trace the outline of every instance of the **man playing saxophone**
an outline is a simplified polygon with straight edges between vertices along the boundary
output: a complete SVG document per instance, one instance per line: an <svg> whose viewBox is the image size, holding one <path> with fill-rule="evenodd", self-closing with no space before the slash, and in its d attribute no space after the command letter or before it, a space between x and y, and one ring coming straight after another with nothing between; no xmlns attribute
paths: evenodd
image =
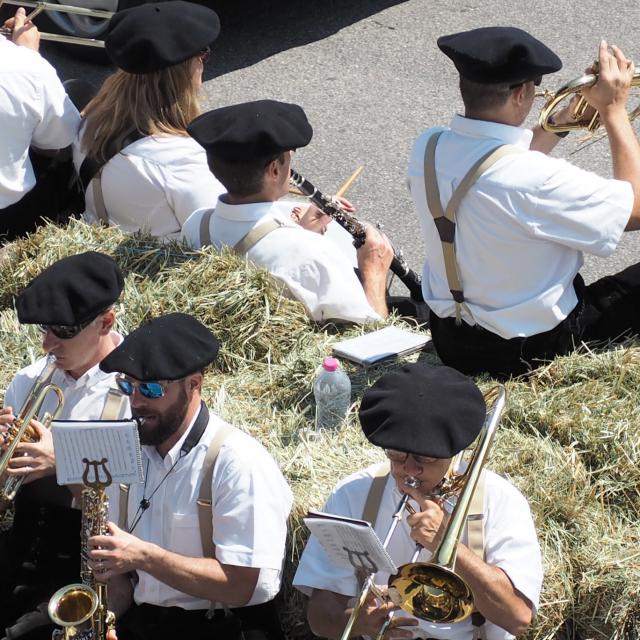
<svg viewBox="0 0 640 640"><path fill-rule="evenodd" d="M94 251L61 259L42 272L19 294L16 303L18 318L22 324L38 324L43 334L43 351L55 357L56 368L51 381L61 389L66 399L59 418L87 420L124 418L129 416L128 400L117 389L113 376L100 370L97 364L123 340L115 330L115 305L123 288L124 280L117 263L109 256ZM6 472L10 478L23 477L24 482L16 497L13 525L3 536L1 557L0 637L49 639L53 627L46 611L46 603L57 588L79 580L80 556L79 539L80 511L72 506L72 495L68 489L57 485L55 477L55 461L51 435L37 419L32 424L39 441L19 444ZM7 434L14 419L45 364L44 357L18 372L5 392L4 407L0 412L0 433ZM52 411L54 395L50 393L42 405L40 416Z"/></svg>
<svg viewBox="0 0 640 640"><path fill-rule="evenodd" d="M100 365L104 372L119 372L118 385L129 396L133 416L141 419L139 430L143 451L144 482L130 486L128 492L118 495L119 487L111 487L109 534L90 538L91 567L97 580L109 580L109 600L128 595L121 582L117 587L112 579L131 576L134 587L127 608L110 604L116 613L118 640L173 640L184 632L193 640L217 638L240 640L242 632L248 637L275 640L283 640L273 601L280 588L288 516L292 501L291 491L272 457L257 441L209 412L201 397L205 369L216 359L219 343L209 330L192 316L176 313L156 318L134 330Z"/></svg>
<svg viewBox="0 0 640 640"><path fill-rule="evenodd" d="M453 457L472 443L481 431L485 418L485 400L474 382L453 369L417 363L407 365L382 377L364 394L359 414L362 429L369 441L384 450L388 462L359 471L339 482L324 507L324 512L370 521L380 539L384 539L399 499L409 493L410 515L401 519L387 546L387 551L397 566L410 562L416 543L423 546L417 562L428 562L446 529L449 517L448 502L437 497L438 490L448 476ZM458 546L454 571L472 590L476 612L463 621L440 624L410 617L392 604L370 595L356 618L349 637L362 635L376 638L390 613L394 613L384 638L435 638L465 640L482 637L488 640L502 640L524 632L536 611L542 580L541 554L527 500L506 480L485 469L475 490L464 532ZM309 597L307 617L315 635L333 639L342 637L353 606L350 600L360 592L356 570L333 563L313 535L307 544L293 584ZM389 575L379 571L374 578L375 584L386 586Z"/></svg>

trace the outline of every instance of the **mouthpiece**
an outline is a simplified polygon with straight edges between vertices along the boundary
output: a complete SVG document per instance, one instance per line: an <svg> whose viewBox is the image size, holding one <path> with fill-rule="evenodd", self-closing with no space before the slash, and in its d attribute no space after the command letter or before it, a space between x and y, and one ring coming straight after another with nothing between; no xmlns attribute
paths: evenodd
<svg viewBox="0 0 640 640"><path fill-rule="evenodd" d="M404 485L410 488L417 489L420 485L420 481L418 480L414 477L409 476L404 480Z"/></svg>

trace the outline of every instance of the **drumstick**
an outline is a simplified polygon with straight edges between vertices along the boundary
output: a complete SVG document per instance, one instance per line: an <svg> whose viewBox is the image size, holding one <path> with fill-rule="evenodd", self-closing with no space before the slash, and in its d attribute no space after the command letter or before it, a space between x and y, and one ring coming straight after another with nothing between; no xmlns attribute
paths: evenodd
<svg viewBox="0 0 640 640"><path fill-rule="evenodd" d="M353 173L336 193L334 197L339 197L343 196L362 172L365 166L361 165L356 169Z"/></svg>

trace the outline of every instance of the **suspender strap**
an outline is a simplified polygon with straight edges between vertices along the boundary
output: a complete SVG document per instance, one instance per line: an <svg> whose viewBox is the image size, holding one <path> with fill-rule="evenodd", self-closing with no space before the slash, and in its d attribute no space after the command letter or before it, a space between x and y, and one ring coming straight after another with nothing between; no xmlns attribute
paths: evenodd
<svg viewBox="0 0 640 640"><path fill-rule="evenodd" d="M197 501L198 512L200 527L200 533L204 557L215 557L215 549L213 543L212 502L212 480L215 463L218 455L227 437L236 430L230 425L222 425L209 445L202 471L202 479L199 493Z"/></svg>
<svg viewBox="0 0 640 640"><path fill-rule="evenodd" d="M239 242L234 245L233 249L237 254L242 255L246 254L251 248L267 235L276 229L286 226L285 223L277 219L271 219L255 227L246 234Z"/></svg>
<svg viewBox="0 0 640 640"><path fill-rule="evenodd" d="M124 484L119 485L120 490L119 497L119 519L118 526L127 532L129 528L128 523L128 506L129 490L129 486Z"/></svg>
<svg viewBox="0 0 640 640"><path fill-rule="evenodd" d="M94 201L96 212L100 221L103 226L108 227L109 225L109 219L104 200L101 182L101 176L103 167L101 167L92 180Z"/></svg>
<svg viewBox="0 0 640 640"><path fill-rule="evenodd" d="M211 218L215 210L211 208L211 210L206 211L200 220L199 233L199 246L201 247L206 246L211 244L210 223Z"/></svg>
<svg viewBox="0 0 640 640"><path fill-rule="evenodd" d="M108 392L100 419L102 420L113 421L118 420L122 414L122 409L127 399L119 390L116 384L114 382L113 385Z"/></svg>
<svg viewBox="0 0 640 640"><path fill-rule="evenodd" d="M382 499L384 490L390 471L390 466L388 462L382 462L376 469L374 473L374 477L370 486L363 510L362 515L362 520L370 523L372 527L375 527L377 517Z"/></svg>
<svg viewBox="0 0 640 640"><path fill-rule="evenodd" d="M456 214L461 201L480 176L488 170L493 164L506 155L521 151L510 145L501 145L487 152L472 166L453 193L445 210L442 206L435 168L435 155L437 143L443 131L439 131L430 137L426 146L424 160L424 172L427 203L432 216L441 241L446 275L449 288L456 305L456 323L461 323L461 306L471 315L466 305L457 262L455 248Z"/></svg>

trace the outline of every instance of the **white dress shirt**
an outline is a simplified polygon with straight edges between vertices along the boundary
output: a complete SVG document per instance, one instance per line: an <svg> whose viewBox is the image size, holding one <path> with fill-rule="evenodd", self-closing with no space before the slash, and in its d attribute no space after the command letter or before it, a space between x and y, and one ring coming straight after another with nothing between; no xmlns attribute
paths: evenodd
<svg viewBox="0 0 640 640"><path fill-rule="evenodd" d="M327 237L307 230L292 221L286 210L290 210L290 203L269 202L241 205L229 205L219 198L209 224L212 244L220 249L224 246L233 247L253 228L271 219L281 220L286 226L273 231L259 241L247 252L247 256L254 264L264 267L275 277L284 283L292 296L304 304L310 317L317 321L338 320L361 323L381 319L367 300L364 290L354 271L352 262L341 248ZM208 210L202 210L195 212L183 228L182 238L192 247L200 247L199 221Z"/></svg>
<svg viewBox="0 0 640 640"><path fill-rule="evenodd" d="M485 562L503 570L517 590L538 607L543 574L541 555L534 525L527 501L515 487L495 473L486 471L484 502L484 534ZM294 586L307 595L314 589L326 590L345 595L355 596L360 592L353 568L333 564L316 538L311 536L303 554L293 582ZM338 484L324 506L324 512L360 519L377 465L373 465L346 478ZM470 640L472 636L472 625L469 619L455 624L434 624L421 620L418 628L412 627L414 637L456 640ZM402 497L391 475L387 481L374 528L379 538L384 539L392 521L392 517ZM415 543L410 537L410 528L404 516L400 520L387 549L396 566L409 562L415 549ZM488 621L484 625L488 640L505 640L512 637L507 631ZM375 584L386 585L389 577L388 573L380 572L375 577ZM417 561L429 561L431 553L424 549ZM467 544L466 528L460 542Z"/></svg>
<svg viewBox="0 0 640 640"><path fill-rule="evenodd" d="M462 316L467 323L479 325L505 338L528 336L550 330L567 317L578 302L572 283L583 262L583 252L605 257L614 251L628 221L633 205L633 193L630 183L601 177L578 168L565 161L529 149L532 131L497 123L470 119L457 115L441 136L436 149L436 172L443 208L447 205L453 192L472 165L486 152L502 144L511 144L523 151L499 159L470 189L457 210L455 243L462 287L472 318L463 307ZM455 306L447 283L441 243L426 201L424 178L424 153L428 138L440 129L430 129L419 136L413 147L408 172L409 185L423 233L426 253L422 282L425 302L440 318L455 316Z"/></svg>
<svg viewBox="0 0 640 640"><path fill-rule="evenodd" d="M209 170L204 149L190 136L156 135L142 138L127 146L104 166L102 173L102 188L105 206L110 224L118 226L125 232L145 231L154 236L169 240L178 238L182 226L188 217L197 209L214 206L219 195L226 191ZM86 207L84 218L91 223L99 223L95 205L92 184L85 193ZM74 164L78 172L86 155L81 151L82 128L73 146Z"/></svg>
<svg viewBox="0 0 640 640"><path fill-rule="evenodd" d="M97 363L76 380L63 370L57 368L52 377L51 382L60 387L64 396L64 405L58 417L61 420L97 420L101 417L109 391L114 387L115 374L102 372ZM32 364L18 371L6 391L4 399L4 406L11 406L15 415L21 408L35 381L46 365L46 358L44 357ZM46 398L38 415L43 416L45 412L52 413L55 408L57 396L51 391ZM130 417L129 402L123 402L121 406L121 414L116 418L125 419ZM122 336L112 331L113 340L116 345L122 341Z"/></svg>
<svg viewBox="0 0 640 640"><path fill-rule="evenodd" d="M259 604L272 599L279 591L285 548L287 520L292 504L292 493L271 455L255 439L237 429L227 437L215 463L212 481L212 520L216 559L223 564L260 568L258 581L248 605ZM181 555L199 557L203 556L197 504L203 465L209 444L224 421L211 413L208 425L196 446L180 460L180 450L189 430L162 459L152 446L143 446L143 468L146 472L145 483L131 485L128 502L128 523L130 528L136 520L140 500L145 497L151 502L132 533L138 537ZM188 610L209 608L209 602L176 590L145 572L137 571L139 579L135 587L134 598L137 604L146 603L164 607L177 606ZM110 487L110 520L118 523L119 497L118 487ZM175 461L179 460L169 475L163 480Z"/></svg>
<svg viewBox="0 0 640 640"><path fill-rule="evenodd" d="M68 97L53 67L37 52L25 46L19 46L4 37L0 37L0 130L2 140L0 146L0 210L17 202L35 186L36 180L28 154L30 146L45 149L61 149L69 146L73 141L80 123L79 113Z"/></svg>

